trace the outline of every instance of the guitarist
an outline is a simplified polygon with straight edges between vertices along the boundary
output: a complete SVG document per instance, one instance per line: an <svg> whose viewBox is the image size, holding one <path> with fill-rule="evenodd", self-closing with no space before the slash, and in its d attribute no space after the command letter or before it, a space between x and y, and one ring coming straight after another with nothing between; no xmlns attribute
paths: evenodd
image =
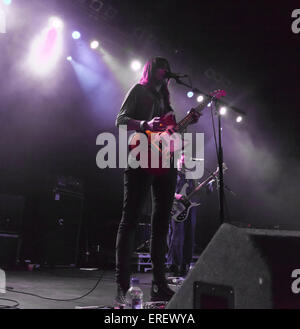
<svg viewBox="0 0 300 329"><path fill-rule="evenodd" d="M125 304L125 296L130 284L131 257L133 253L135 232L140 218L141 210L150 188L152 189L152 208L150 250L153 268L153 279L151 289L151 300L169 301L174 293L168 286L165 276L165 256L167 248L167 239L168 227L176 184L177 170L173 165L168 172L161 176L155 176L139 168L134 169L129 166L124 172L124 196L122 216L118 230L116 242L116 272L117 294L115 301L121 306ZM165 73L170 71L170 66L167 60L161 57L157 57L148 61L143 68L143 73L139 83L132 87L126 96L116 120L116 126L127 125L127 129L143 132L147 130L154 131L165 131L167 123L159 117L172 110L170 103L170 97L168 87L168 80ZM196 113L194 120L196 123L199 117Z"/></svg>
<svg viewBox="0 0 300 329"><path fill-rule="evenodd" d="M167 261L170 265L169 269L173 276L181 276L183 277L187 274L189 266L192 261L193 251L195 236L196 219L197 207L192 207L187 218L184 222L177 222L173 220L170 223L168 238L168 248ZM189 170L185 167L184 156L185 156L183 152L181 156L178 160L177 168L178 168L177 184L175 197L180 195L181 190L186 183L188 184L187 193L188 194L195 189L197 181L193 179L186 179L186 170Z"/></svg>

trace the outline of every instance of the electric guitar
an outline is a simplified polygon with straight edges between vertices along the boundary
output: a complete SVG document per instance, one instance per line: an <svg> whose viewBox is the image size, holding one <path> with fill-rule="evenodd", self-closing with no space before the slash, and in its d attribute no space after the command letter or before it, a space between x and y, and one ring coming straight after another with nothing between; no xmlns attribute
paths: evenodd
<svg viewBox="0 0 300 329"><path fill-rule="evenodd" d="M179 194L175 194L175 196L173 206L171 212L172 218L177 222L182 222L186 220L188 216L189 212L192 207L195 207L200 205L200 203L190 202L191 198L197 193L205 186L211 181L218 180L219 167L218 167L215 172L214 172L194 189L192 192L187 195L186 192L188 185L188 183L184 184ZM223 165L223 172L225 172L228 168L224 162Z"/></svg>
<svg viewBox="0 0 300 329"><path fill-rule="evenodd" d="M185 144L181 135L185 130L194 120L194 113L196 112L201 113L214 99L218 99L226 95L224 90L215 90L195 108L191 109L185 117L177 124L173 112L169 112L160 118L165 123L166 127L165 131L155 132L147 130L145 133L138 132L133 135L129 143L129 149L135 159L139 161L141 168L150 173L156 175L166 174L170 167L170 162L175 152L183 149ZM146 150L147 156L144 156L137 148L141 141L142 135L146 135L148 150Z"/></svg>

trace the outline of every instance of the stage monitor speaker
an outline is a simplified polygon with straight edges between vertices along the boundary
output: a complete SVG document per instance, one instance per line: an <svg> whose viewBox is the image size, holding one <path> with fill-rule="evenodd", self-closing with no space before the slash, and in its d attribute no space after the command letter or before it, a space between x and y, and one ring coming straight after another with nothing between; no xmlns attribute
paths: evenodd
<svg viewBox="0 0 300 329"><path fill-rule="evenodd" d="M0 232L11 233L20 233L22 228L23 213L25 201L24 196L0 194Z"/></svg>
<svg viewBox="0 0 300 329"><path fill-rule="evenodd" d="M76 266L78 259L80 230L81 226L83 206L83 198L82 194L70 193L56 189L47 195L46 199L42 204L40 213L41 227L41 236L40 238L42 251L41 262L43 266Z"/></svg>
<svg viewBox="0 0 300 329"><path fill-rule="evenodd" d="M260 229L239 228L229 224L223 224L219 229L199 258L193 269L188 275L180 288L167 305L168 309L229 308L246 309L300 308L300 231L287 231ZM298 278L296 269L299 269Z"/></svg>

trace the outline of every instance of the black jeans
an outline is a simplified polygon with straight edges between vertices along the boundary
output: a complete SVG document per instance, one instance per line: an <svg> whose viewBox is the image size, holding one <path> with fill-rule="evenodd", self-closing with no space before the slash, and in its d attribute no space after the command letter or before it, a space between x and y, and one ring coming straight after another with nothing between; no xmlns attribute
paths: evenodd
<svg viewBox="0 0 300 329"><path fill-rule="evenodd" d="M136 169L125 169L124 176L124 195L122 217L119 225L116 243L116 281L124 290L128 289L130 284L131 264L131 259L134 247L135 238L135 234L143 205L151 186L152 188L152 205L151 228L150 250L153 269L153 280L159 282L165 279L165 256L167 249L167 239L168 227L170 219L170 212L172 207L176 184L177 168L171 168L165 175L155 176L149 174L140 168Z"/></svg>

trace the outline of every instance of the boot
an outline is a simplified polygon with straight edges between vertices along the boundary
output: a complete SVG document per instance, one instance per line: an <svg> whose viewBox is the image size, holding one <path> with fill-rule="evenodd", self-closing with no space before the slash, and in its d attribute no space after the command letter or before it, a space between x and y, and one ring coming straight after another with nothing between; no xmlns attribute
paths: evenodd
<svg viewBox="0 0 300 329"><path fill-rule="evenodd" d="M188 266L186 265L181 265L180 268L179 272L179 276L185 278L187 276L188 272Z"/></svg>
<svg viewBox="0 0 300 329"><path fill-rule="evenodd" d="M177 277L180 275L179 267L176 265L173 264L169 267L168 272L172 275L170 276Z"/></svg>
<svg viewBox="0 0 300 329"><path fill-rule="evenodd" d="M175 293L172 289L170 289L168 285L166 280L165 280L158 282L152 281L151 294L151 301L169 301Z"/></svg>
<svg viewBox="0 0 300 329"><path fill-rule="evenodd" d="M118 283L117 290L117 294L115 298L115 307L118 308L125 308L126 304L126 294L127 290L122 288Z"/></svg>

